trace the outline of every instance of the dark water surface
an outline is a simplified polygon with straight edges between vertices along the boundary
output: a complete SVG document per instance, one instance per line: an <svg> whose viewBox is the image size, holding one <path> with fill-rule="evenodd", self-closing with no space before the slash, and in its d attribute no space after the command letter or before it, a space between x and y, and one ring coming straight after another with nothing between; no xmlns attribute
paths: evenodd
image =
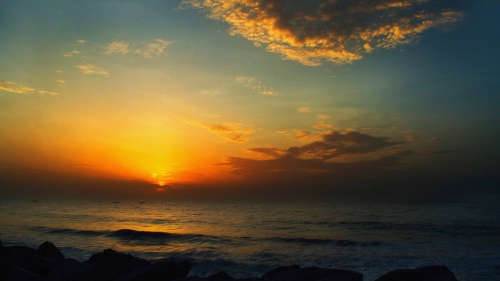
<svg viewBox="0 0 500 281"><path fill-rule="evenodd" d="M373 280L390 270L436 264L446 264L461 281L484 280L500 280L500 205L496 202L425 202L373 204L234 202L146 202L142 204L132 201L116 203L105 201L42 201L37 202L0 200L0 237L5 245L24 245L35 247L47 240L56 244L65 255L82 261L87 259L94 253L110 248L148 259L188 259L194 262L191 274L204 276L223 270L235 277L259 276L266 271L278 265L294 264L353 270L364 274L364 280Z"/></svg>

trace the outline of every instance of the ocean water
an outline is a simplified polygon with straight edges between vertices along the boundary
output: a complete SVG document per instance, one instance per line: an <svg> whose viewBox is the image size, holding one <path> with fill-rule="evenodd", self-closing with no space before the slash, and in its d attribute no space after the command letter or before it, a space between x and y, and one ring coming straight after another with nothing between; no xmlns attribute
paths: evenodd
<svg viewBox="0 0 500 281"><path fill-rule="evenodd" d="M224 270L236 278L259 276L278 265L298 264L302 267L311 266L352 270L364 274L364 280L373 280L390 270L437 264L447 265L461 281L484 280L500 280L500 205L496 202L426 202L370 204L352 203L323 203L229 202L174 202L162 201L141 203L133 201L114 203L107 201L42 201L37 202L0 200L0 237L4 245L25 245L35 248L45 241L51 241L67 256L84 262L93 254L109 248L151 260L167 259L176 260L192 260L193 266L190 274L204 276Z"/></svg>

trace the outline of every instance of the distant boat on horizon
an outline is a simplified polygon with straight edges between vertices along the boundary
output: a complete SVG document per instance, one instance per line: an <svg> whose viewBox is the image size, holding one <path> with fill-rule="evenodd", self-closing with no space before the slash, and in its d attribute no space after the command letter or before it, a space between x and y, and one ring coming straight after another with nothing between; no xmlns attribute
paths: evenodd
<svg viewBox="0 0 500 281"><path fill-rule="evenodd" d="M31 202L38 202L38 200L31 200Z"/></svg>
<svg viewBox="0 0 500 281"><path fill-rule="evenodd" d="M139 204L143 204L146 203L142 201L140 202L139 203Z"/></svg>
<svg viewBox="0 0 500 281"><path fill-rule="evenodd" d="M111 203L121 203L118 201L114 201Z"/></svg>

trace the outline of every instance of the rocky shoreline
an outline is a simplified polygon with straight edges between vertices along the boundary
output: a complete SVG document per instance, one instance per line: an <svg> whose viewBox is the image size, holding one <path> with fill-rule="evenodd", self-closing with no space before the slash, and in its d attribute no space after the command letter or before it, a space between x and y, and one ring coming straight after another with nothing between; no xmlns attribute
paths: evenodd
<svg viewBox="0 0 500 281"><path fill-rule="evenodd" d="M129 254L119 253L111 249L93 255L86 261L80 262L71 258L66 258L52 242L45 242L36 249L23 246L15 246L3 247L0 239L0 281L322 281L363 281L363 275L354 271L313 267L301 268L297 265L281 266L267 272L260 277L237 279L230 276L224 271L205 277L189 276L191 261L172 262L168 261L161 261L153 263ZM374 281L457 281L455 276L446 266L433 265L412 269L401 269L388 272Z"/></svg>

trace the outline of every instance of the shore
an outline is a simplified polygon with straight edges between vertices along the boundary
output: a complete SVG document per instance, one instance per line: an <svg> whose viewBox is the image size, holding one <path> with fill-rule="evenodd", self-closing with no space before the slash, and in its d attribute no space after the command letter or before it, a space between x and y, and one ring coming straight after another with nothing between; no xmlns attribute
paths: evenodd
<svg viewBox="0 0 500 281"><path fill-rule="evenodd" d="M237 279L232 277L223 271L204 277L190 275L191 261L187 260L178 262L166 261L158 261L152 262L127 254L108 249L94 254L86 261L80 262L71 258L65 258L59 249L51 242L45 242L36 249L23 246L13 246L3 247L0 239L0 255L1 259L0 276L0 281L126 281L252 281L363 281L363 274L347 270L312 267L301 268L296 265L280 266L267 272L261 276ZM449 281L457 281L456 277L446 266L438 265L431 265L412 269L400 269L388 272L374 281L426 281L430 280Z"/></svg>

